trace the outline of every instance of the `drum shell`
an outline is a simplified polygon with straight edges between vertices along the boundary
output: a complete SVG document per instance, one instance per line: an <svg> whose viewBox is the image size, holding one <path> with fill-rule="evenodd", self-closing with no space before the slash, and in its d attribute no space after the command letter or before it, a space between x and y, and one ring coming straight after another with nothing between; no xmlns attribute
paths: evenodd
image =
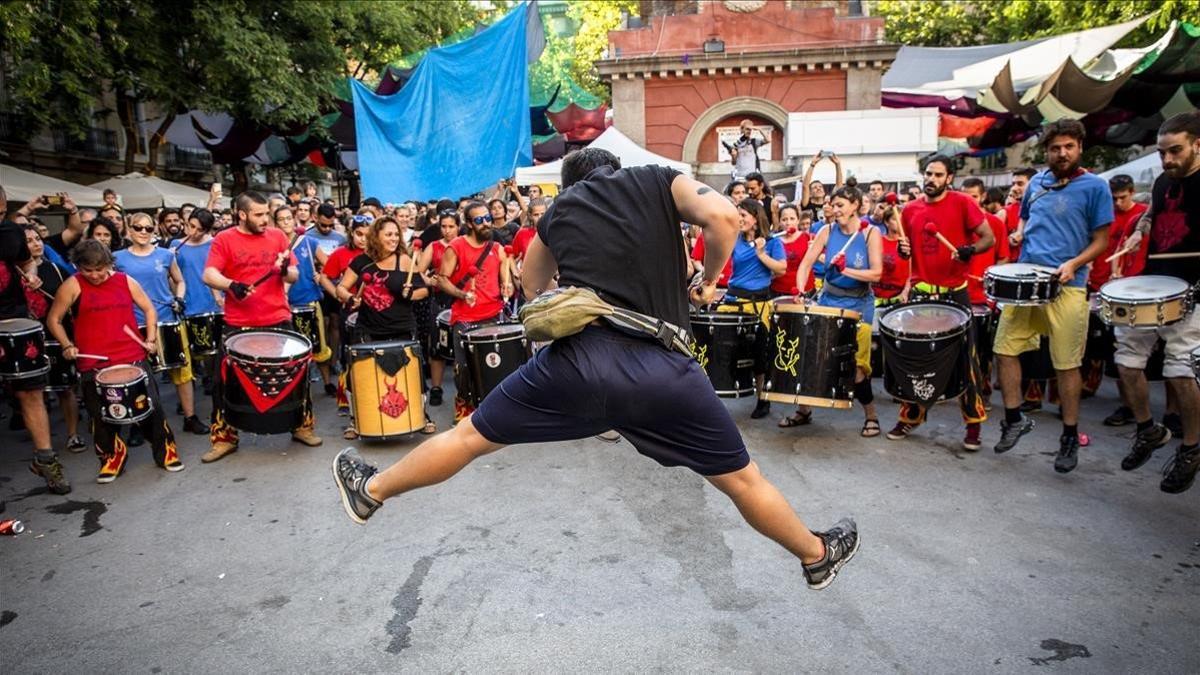
<svg viewBox="0 0 1200 675"><path fill-rule="evenodd" d="M216 355L220 349L220 341L224 325L224 314L219 312L214 312L194 315L185 318L184 322L186 327L190 354L194 359Z"/></svg>
<svg viewBox="0 0 1200 675"><path fill-rule="evenodd" d="M318 323L318 316L316 303L292 308L292 324L295 331L308 339L312 346L312 351L315 356L321 349L321 332L322 328Z"/></svg>
<svg viewBox="0 0 1200 675"><path fill-rule="evenodd" d="M1099 312L1101 320L1111 325L1137 329L1154 329L1176 323L1184 319L1192 309L1193 304L1192 291L1184 282L1173 277L1145 276L1134 278L1135 283L1151 281L1160 278L1180 286L1180 290L1142 298L1137 298L1118 295L1126 279L1115 279L1104 284L1099 291Z"/></svg>
<svg viewBox="0 0 1200 675"><path fill-rule="evenodd" d="M466 332L463 337L471 391L465 397L477 406L510 374L516 371L528 360L532 353L531 346L524 333L523 325L518 324L507 324L515 327L512 331L501 335L484 335L479 332L496 326L485 326Z"/></svg>
<svg viewBox="0 0 1200 675"><path fill-rule="evenodd" d="M438 314L436 321L437 325L437 340L434 352L434 356L451 363L454 361L453 334L450 322L451 310L444 310Z"/></svg>
<svg viewBox="0 0 1200 675"><path fill-rule="evenodd" d="M760 319L756 315L738 313L702 311L691 316L691 327L695 342L693 353L708 376L717 395L724 398L735 398L754 395L755 391L754 372L754 353L757 331L763 329Z"/></svg>
<svg viewBox="0 0 1200 675"><path fill-rule="evenodd" d="M49 372L50 367L45 348L45 332L40 323L27 319L10 319L0 321L0 379L16 380L40 376Z"/></svg>
<svg viewBox="0 0 1200 675"><path fill-rule="evenodd" d="M300 382L268 410L261 412L254 406L240 379L231 372L224 373L221 390L224 415L227 423L240 430L252 433L265 434L287 433L303 425L305 414L304 406L309 394L308 365L311 361L311 344L306 337L296 332L278 329L256 328L238 332L226 337L225 358L235 362L249 373L260 375L271 372L272 368L291 361L302 360L306 363L298 372ZM301 358L265 357L241 353L229 347L228 338L248 332L266 332L281 333L309 344L310 350Z"/></svg>
<svg viewBox="0 0 1200 675"><path fill-rule="evenodd" d="M157 341L158 345L157 358L153 368L155 372L160 372L185 367L188 363L187 349L185 348L184 329L184 324L177 321L170 321L157 324Z"/></svg>
<svg viewBox="0 0 1200 675"><path fill-rule="evenodd" d="M349 392L355 428L361 438L381 440L403 436L423 429L426 420L422 387L421 352L418 342L406 340L364 343L349 346ZM406 360L393 374L389 375L381 363L389 359Z"/></svg>
<svg viewBox="0 0 1200 675"><path fill-rule="evenodd" d="M1039 277L1021 277L1003 276L1003 270L989 268L984 274L984 294L990 299L1001 304L1019 306L1048 304L1057 297L1061 289L1059 279L1053 276Z"/></svg>
<svg viewBox="0 0 1200 675"><path fill-rule="evenodd" d="M95 373L95 385L101 405L101 420L109 424L123 426L139 423L151 415L154 408L154 402L150 395L149 377L146 372L136 366L116 365L101 369ZM110 375L118 370L138 371L135 377L105 382L107 371Z"/></svg>
<svg viewBox="0 0 1200 675"><path fill-rule="evenodd" d="M998 317L996 313L991 307L983 305L972 306L972 319L976 342L976 351L980 365L990 363L994 357L994 344L996 329L998 325Z"/></svg>
<svg viewBox="0 0 1200 675"><path fill-rule="evenodd" d="M788 303L776 305L771 320L770 344L774 350L764 386L764 398L771 401L837 408L851 408L856 367L858 312L820 307L807 307Z"/></svg>
<svg viewBox="0 0 1200 675"><path fill-rule="evenodd" d="M73 361L64 358L61 344L54 340L47 340L46 345L46 353L50 366L47 376L47 383L43 390L50 392L61 392L73 390L79 379L77 370Z"/></svg>
<svg viewBox="0 0 1200 675"><path fill-rule="evenodd" d="M969 309L952 303L929 301L892 307L881 315L880 330L884 367L884 390L899 400L927 404L958 398L966 389L970 368L970 347L968 331L972 330L973 316ZM932 335L897 330L887 325L882 319L892 312L912 308L916 304L931 304L949 307L965 314L966 321L955 328ZM947 353L958 347L958 358L948 365L945 359L938 359L938 371L914 374L921 377L932 378L938 376L941 369L947 367L952 368L945 385L936 397L918 401L911 399L889 367L889 362L908 365L900 368L909 374L916 367L910 360L924 360L935 354Z"/></svg>

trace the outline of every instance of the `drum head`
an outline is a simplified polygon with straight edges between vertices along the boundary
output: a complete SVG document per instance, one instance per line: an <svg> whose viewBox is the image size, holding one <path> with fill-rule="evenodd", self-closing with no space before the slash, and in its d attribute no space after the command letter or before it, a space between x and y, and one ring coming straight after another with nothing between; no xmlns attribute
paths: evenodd
<svg viewBox="0 0 1200 675"><path fill-rule="evenodd" d="M1009 263L990 266L986 273L994 277L1011 279L1032 278L1042 277L1052 275L1054 270L1049 267L1025 263Z"/></svg>
<svg viewBox="0 0 1200 675"><path fill-rule="evenodd" d="M497 341L524 336L524 326L521 324L497 324L480 327L469 331L464 335L467 342L486 341Z"/></svg>
<svg viewBox="0 0 1200 675"><path fill-rule="evenodd" d="M138 367L131 365L117 365L104 368L97 373L95 379L98 385L121 385L130 383L144 377L143 371Z"/></svg>
<svg viewBox="0 0 1200 675"><path fill-rule="evenodd" d="M1148 275L1124 278L1112 280L1104 284L1100 290L1101 296L1108 299L1123 301L1142 301L1171 298L1180 296L1186 293L1189 287L1185 281L1174 277L1164 276Z"/></svg>
<svg viewBox="0 0 1200 675"><path fill-rule="evenodd" d="M20 334L28 332L37 331L41 330L41 324L34 320L23 318L13 318L9 319L0 320L0 333L9 334Z"/></svg>
<svg viewBox="0 0 1200 675"><path fill-rule="evenodd" d="M953 333L963 328L971 318L964 309L945 304L917 303L899 307L884 314L880 320L881 326L894 334L902 335L935 336Z"/></svg>
<svg viewBox="0 0 1200 675"><path fill-rule="evenodd" d="M282 331L248 331L235 334L227 338L225 343L227 352L251 358L284 359L289 360L299 358L311 352L311 345L307 339L298 334Z"/></svg>
<svg viewBox="0 0 1200 675"><path fill-rule="evenodd" d="M446 309L448 310L444 310L437 315L437 321L444 324L448 325L450 324L451 310Z"/></svg>
<svg viewBox="0 0 1200 675"><path fill-rule="evenodd" d="M861 313L853 310L824 306L814 303L806 304L800 302L777 300L772 307L777 314L806 314L826 316L833 318L843 318L857 320L861 319Z"/></svg>

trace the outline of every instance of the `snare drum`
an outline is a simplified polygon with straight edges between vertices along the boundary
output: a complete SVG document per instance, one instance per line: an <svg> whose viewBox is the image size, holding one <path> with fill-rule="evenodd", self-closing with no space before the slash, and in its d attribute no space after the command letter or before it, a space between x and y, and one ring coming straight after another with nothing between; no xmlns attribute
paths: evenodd
<svg viewBox="0 0 1200 675"><path fill-rule="evenodd" d="M997 316L994 310L988 305L972 305L972 319L976 341L976 351L981 368L986 371L994 356L993 346L997 324Z"/></svg>
<svg viewBox="0 0 1200 675"><path fill-rule="evenodd" d="M295 332L278 329L261 328L242 331L228 336L224 343L226 356L221 368L224 415L230 425L247 432L264 434L285 433L300 427L304 420L309 388L308 366L312 358L312 345L306 337Z"/></svg>
<svg viewBox="0 0 1200 675"><path fill-rule="evenodd" d="M463 392L465 397L477 406L510 374L515 371L531 357L531 347L521 323L486 325L466 332L463 337L466 354L470 392Z"/></svg>
<svg viewBox="0 0 1200 675"><path fill-rule="evenodd" d="M97 371L95 377L95 384L101 403L101 420L107 423L117 425L131 425L139 422L150 416L155 405L150 395L148 374L141 368L134 365L113 365Z"/></svg>
<svg viewBox="0 0 1200 675"><path fill-rule="evenodd" d="M1186 282L1178 278L1166 276L1146 275L1111 280L1100 288L1100 318L1106 323L1117 326L1141 329L1154 329L1181 321L1192 309L1192 289Z"/></svg>
<svg viewBox="0 0 1200 675"><path fill-rule="evenodd" d="M74 362L63 357L63 349L59 342L49 339L46 343L46 352L50 367L47 376L47 383L43 390L50 392L62 392L72 390L78 381L78 374Z"/></svg>
<svg viewBox="0 0 1200 675"><path fill-rule="evenodd" d="M856 368L857 328L861 315L855 311L802 303L789 299L774 299L771 317L770 343L775 349L766 378L763 399L792 404L846 409L851 407Z"/></svg>
<svg viewBox="0 0 1200 675"><path fill-rule="evenodd" d="M438 314L436 321L437 325L437 342L434 352L434 356L448 362L453 363L454 359L453 338L453 334L450 321L451 314L451 310L444 310Z"/></svg>
<svg viewBox="0 0 1200 675"><path fill-rule="evenodd" d="M185 367L188 363L187 349L184 334L184 325L177 321L160 322L157 327L157 362L154 366L154 370L158 372Z"/></svg>
<svg viewBox="0 0 1200 675"><path fill-rule="evenodd" d="M45 353L45 334L41 323L30 319L14 318L0 321L0 378L13 380L35 377L45 374L49 371L50 365Z"/></svg>
<svg viewBox="0 0 1200 675"><path fill-rule="evenodd" d="M222 331L224 324L224 315L220 312L210 312L189 316L184 319L191 356L195 359L216 355L219 350Z"/></svg>
<svg viewBox="0 0 1200 675"><path fill-rule="evenodd" d="M893 308L884 312L880 319L884 359L884 389L898 399L924 405L955 398L965 391L970 367L970 353L968 337L972 316L966 309L954 303L930 301L923 301Z"/></svg>
<svg viewBox="0 0 1200 675"><path fill-rule="evenodd" d="M382 440L410 434L423 429L425 421L420 352L417 342L406 340L364 343L349 346L349 392L355 429L362 438Z"/></svg>
<svg viewBox="0 0 1200 675"><path fill-rule="evenodd" d="M726 399L755 395L754 368L754 350L757 331L761 329L761 323L758 317L750 314L709 311L702 310L691 316L691 327L695 342L693 354L708 376L717 395Z"/></svg>
<svg viewBox="0 0 1200 675"><path fill-rule="evenodd" d="M984 290L989 299L1004 305L1044 305L1054 300L1060 292L1059 280L1053 268L1025 263L1008 263L989 267L984 274Z"/></svg>

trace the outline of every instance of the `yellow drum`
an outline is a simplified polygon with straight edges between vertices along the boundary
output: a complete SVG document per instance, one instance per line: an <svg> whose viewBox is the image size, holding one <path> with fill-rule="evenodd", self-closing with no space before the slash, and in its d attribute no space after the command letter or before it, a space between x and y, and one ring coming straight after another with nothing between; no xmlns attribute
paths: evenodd
<svg viewBox="0 0 1200 675"><path fill-rule="evenodd" d="M418 342L406 340L364 343L349 347L349 376L351 407L355 428L360 437L367 439L389 439L420 431L425 425L425 419L420 352Z"/></svg>

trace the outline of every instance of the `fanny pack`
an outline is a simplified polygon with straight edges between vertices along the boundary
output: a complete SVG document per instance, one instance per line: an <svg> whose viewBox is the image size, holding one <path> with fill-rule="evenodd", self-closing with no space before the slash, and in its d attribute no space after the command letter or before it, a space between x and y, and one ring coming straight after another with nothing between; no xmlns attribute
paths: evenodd
<svg viewBox="0 0 1200 675"><path fill-rule="evenodd" d="M864 284L853 289L848 289L829 283L825 283L822 287L822 292L834 297L863 298L867 296L871 291L870 286Z"/></svg>
<svg viewBox="0 0 1200 675"><path fill-rule="evenodd" d="M685 330L666 321L630 310L613 306L603 300L591 289L576 287L568 287L556 289L543 293L523 306L519 312L519 317L525 328L527 338L534 341L551 341L577 334L598 319L602 319L618 329L653 338L665 348L677 351L691 358L690 339Z"/></svg>

